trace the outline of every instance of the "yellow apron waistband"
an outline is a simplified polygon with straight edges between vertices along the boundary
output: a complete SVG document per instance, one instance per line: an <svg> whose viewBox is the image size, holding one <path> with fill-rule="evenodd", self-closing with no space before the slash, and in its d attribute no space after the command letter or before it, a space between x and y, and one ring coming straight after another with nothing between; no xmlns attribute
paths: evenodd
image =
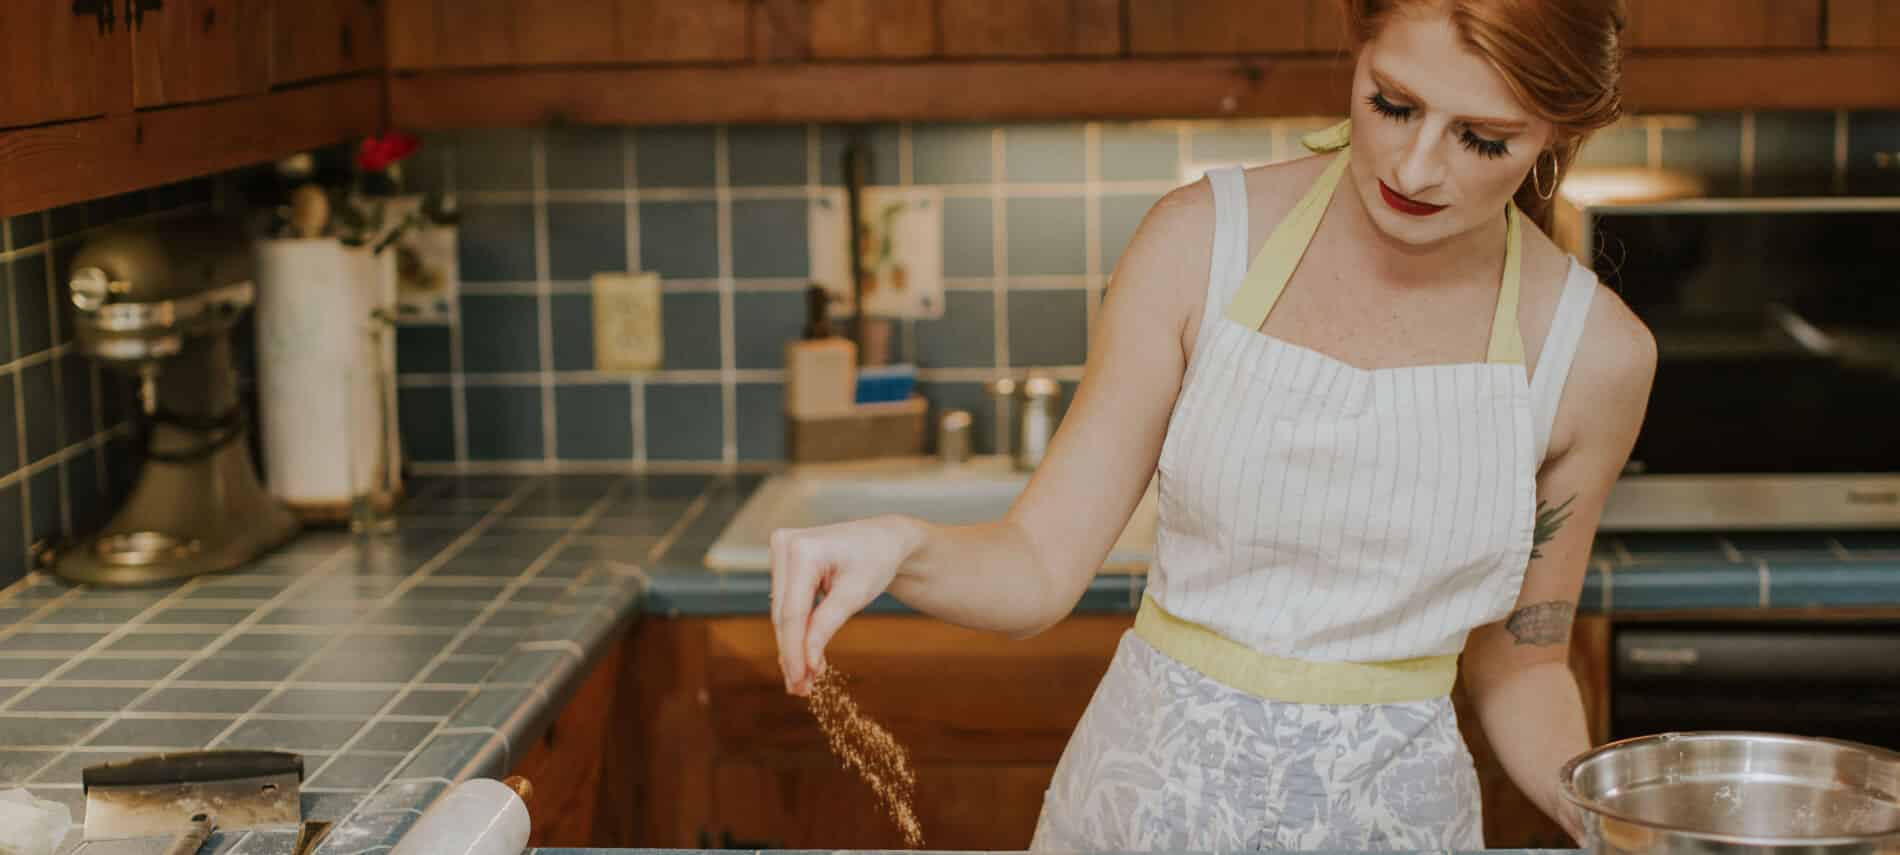
<svg viewBox="0 0 1900 855"><path fill-rule="evenodd" d="M1381 704L1431 700L1449 695L1457 675L1457 654L1368 663L1293 660L1267 655L1224 637L1207 628L1168 613L1150 597L1144 596L1136 618L1134 632L1158 651L1227 686L1262 699L1295 703L1324 704Z"/></svg>

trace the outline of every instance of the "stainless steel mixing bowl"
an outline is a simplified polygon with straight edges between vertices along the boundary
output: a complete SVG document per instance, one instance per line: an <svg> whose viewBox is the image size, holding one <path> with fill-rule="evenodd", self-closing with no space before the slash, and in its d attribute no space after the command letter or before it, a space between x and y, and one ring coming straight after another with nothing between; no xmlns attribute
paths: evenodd
<svg viewBox="0 0 1900 855"><path fill-rule="evenodd" d="M1588 850L1607 855L1863 855L1900 853L1900 753L1844 741L1750 732L1687 732L1640 737L1607 744L1573 759L1562 771L1563 796L1580 810Z"/></svg>

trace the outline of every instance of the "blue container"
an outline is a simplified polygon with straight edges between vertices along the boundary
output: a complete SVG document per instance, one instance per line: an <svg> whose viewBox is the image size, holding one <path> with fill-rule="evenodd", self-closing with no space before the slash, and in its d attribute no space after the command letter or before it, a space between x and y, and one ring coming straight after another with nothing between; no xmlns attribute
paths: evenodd
<svg viewBox="0 0 1900 855"><path fill-rule="evenodd" d="M879 367L863 367L859 369L855 397L855 401L860 404L899 402L910 399L914 391L916 370L914 365L899 364Z"/></svg>

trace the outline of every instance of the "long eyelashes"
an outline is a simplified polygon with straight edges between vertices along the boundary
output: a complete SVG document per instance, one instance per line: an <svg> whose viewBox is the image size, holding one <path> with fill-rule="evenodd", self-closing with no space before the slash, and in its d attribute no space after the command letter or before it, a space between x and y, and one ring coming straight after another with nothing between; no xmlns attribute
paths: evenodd
<svg viewBox="0 0 1900 855"><path fill-rule="evenodd" d="M1366 99L1368 103L1374 111L1384 116L1401 121L1405 121L1409 119L1413 111L1413 107L1396 105L1386 99L1383 93L1375 92Z"/></svg>
<svg viewBox="0 0 1900 855"><path fill-rule="evenodd" d="M1460 130L1460 143L1467 149L1487 159L1500 158L1509 153L1508 144L1504 141L1485 138L1474 133L1468 128ZM1369 106L1378 114L1401 122L1409 121L1415 108L1392 103L1380 92L1375 92L1366 98Z"/></svg>
<svg viewBox="0 0 1900 855"><path fill-rule="evenodd" d="M1500 158L1508 154L1508 147L1505 142L1481 137L1473 133L1468 129L1461 131L1460 138L1461 144L1468 149L1487 159Z"/></svg>

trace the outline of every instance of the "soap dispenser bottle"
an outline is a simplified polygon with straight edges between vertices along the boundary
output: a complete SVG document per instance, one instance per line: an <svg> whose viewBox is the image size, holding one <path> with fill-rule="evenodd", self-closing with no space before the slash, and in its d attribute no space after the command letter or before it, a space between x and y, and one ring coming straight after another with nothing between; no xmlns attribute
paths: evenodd
<svg viewBox="0 0 1900 855"><path fill-rule="evenodd" d="M787 342L785 350L786 387L785 392L786 411L791 417L810 418L837 415L850 410L855 400L857 377L857 347L852 341L837 334L829 318L829 296L821 286L814 284L807 288L806 321L801 338Z"/></svg>

